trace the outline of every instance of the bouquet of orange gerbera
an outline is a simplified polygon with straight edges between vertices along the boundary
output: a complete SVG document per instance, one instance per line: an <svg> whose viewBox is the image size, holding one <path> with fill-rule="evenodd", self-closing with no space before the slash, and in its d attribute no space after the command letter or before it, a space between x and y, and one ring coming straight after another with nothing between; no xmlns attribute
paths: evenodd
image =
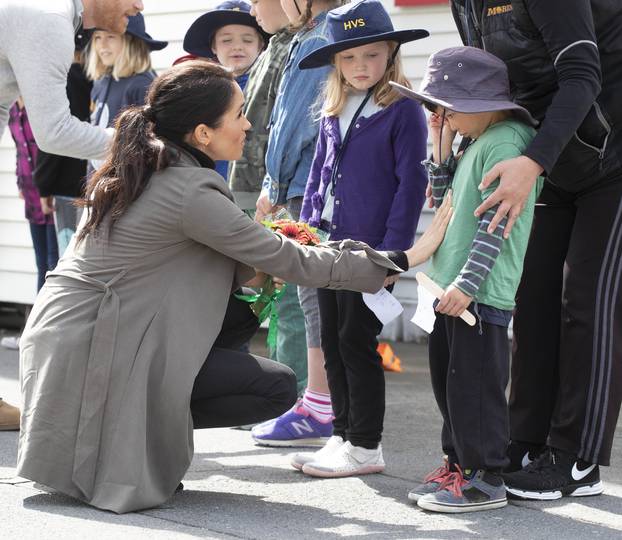
<svg viewBox="0 0 622 540"><path fill-rule="evenodd" d="M257 317L260 323L269 318L268 336L267 341L270 349L274 349L276 342L278 316L276 305L285 292L286 285L279 287L275 284L271 276L267 276L258 293L253 295L238 295L238 298L251 303L250 308ZM273 216L272 220L267 219L260 222L267 228L303 245L311 246L318 245L322 240L318 234L316 229L305 223L294 221L286 211L282 210Z"/></svg>
<svg viewBox="0 0 622 540"><path fill-rule="evenodd" d="M267 220L262 221L262 224L275 232L282 234L282 235L303 245L318 245L321 241L321 240L317 233L317 229L310 226L306 223L301 222L297 222L291 219L277 219L273 221Z"/></svg>

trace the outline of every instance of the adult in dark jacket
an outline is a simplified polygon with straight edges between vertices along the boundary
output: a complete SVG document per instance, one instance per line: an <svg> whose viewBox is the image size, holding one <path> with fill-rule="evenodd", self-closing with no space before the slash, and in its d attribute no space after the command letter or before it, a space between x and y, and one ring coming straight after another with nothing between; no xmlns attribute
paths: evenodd
<svg viewBox="0 0 622 540"><path fill-rule="evenodd" d="M34 174L34 181L40 193L42 210L46 214L54 212L59 252L61 256L67 246L77 227L79 213L77 208L74 204L75 198L82 196L87 167L87 161L39 151L36 168ZM75 41L76 47L74 62L69 70L67 82L67 94L71 114L82 121L88 121L90 117L90 96L92 84L85 75L81 52L86 45L90 36L90 32L82 31L76 35Z"/></svg>
<svg viewBox="0 0 622 540"><path fill-rule="evenodd" d="M86 173L86 161L47 153L40 150L35 174L35 182L42 198L46 198L46 204L50 205L49 197L57 195L68 197L78 197L82 194L83 178ZM67 85L67 94L69 99L71 114L83 121L88 121L90 117L90 95L92 84L86 77L80 63L74 63L70 68Z"/></svg>
<svg viewBox="0 0 622 540"><path fill-rule="evenodd" d="M554 499L566 495L594 495L603 492L598 465L608 465L622 394L622 354L619 286L622 260L622 133L619 127L622 117L622 4L616 0L506 0L451 0L452 11L464 43L483 48L504 60L508 67L513 98L541 122L537 136L520 157L497 164L482 180L485 186L501 176L501 186L477 211L499 205L495 222L509 212L507 235L539 173L548 177L538 204L515 312L510 418L512 443L509 452L518 470L547 444L548 448L529 466L504 476L510 495L533 499Z"/></svg>

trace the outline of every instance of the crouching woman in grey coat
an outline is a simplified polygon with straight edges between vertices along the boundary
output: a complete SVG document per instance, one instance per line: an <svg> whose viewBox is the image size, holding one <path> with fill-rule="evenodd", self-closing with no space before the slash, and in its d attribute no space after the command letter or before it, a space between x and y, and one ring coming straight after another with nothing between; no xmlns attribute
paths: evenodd
<svg viewBox="0 0 622 540"><path fill-rule="evenodd" d="M306 248L258 225L234 205L228 186L214 170L214 161L239 159L249 125L242 112L244 97L230 73L212 64L190 61L168 71L153 82L145 107L128 109L119 117L111 152L105 164L88 183L86 203L88 213L77 236L37 298L21 340L21 378L23 406L17 473L99 508L121 513L157 506L171 497L189 466L193 453L193 429L256 423L279 415L293 405L296 396L294 374L286 367L247 353L222 350L213 346L222 324L231 291L255 276L255 269L305 286L377 292L389 276L425 260L440 243L451 212L446 206L437 214L432 228L407 252L378 253L362 244L346 241L337 246Z"/></svg>

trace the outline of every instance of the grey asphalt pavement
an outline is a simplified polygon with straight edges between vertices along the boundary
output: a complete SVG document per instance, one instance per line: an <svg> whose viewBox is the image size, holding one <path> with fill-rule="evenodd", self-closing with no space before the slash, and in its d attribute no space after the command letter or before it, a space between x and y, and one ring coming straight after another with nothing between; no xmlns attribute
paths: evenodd
<svg viewBox="0 0 622 540"><path fill-rule="evenodd" d="M195 430L195 457L184 481L185 489L159 508L120 516L96 510L65 496L39 491L32 483L15 478L18 433L0 432L0 539L150 539L282 539L286 540L356 538L375 539L554 539L622 538L622 423L618 427L612 467L600 469L607 490L600 497L568 499L548 503L514 502L504 509L474 514L444 515L426 513L409 503L406 496L410 488L440 462L439 436L441 423L432 394L425 346L398 343L393 345L402 360L404 373L387 373L387 409L383 446L387 468L384 474L342 479L313 479L293 470L287 462L291 450L262 448L254 445L248 432L234 429ZM0 350L0 396L14 403L18 401L18 355L15 351ZM264 334L257 339L254 350L262 350Z"/></svg>

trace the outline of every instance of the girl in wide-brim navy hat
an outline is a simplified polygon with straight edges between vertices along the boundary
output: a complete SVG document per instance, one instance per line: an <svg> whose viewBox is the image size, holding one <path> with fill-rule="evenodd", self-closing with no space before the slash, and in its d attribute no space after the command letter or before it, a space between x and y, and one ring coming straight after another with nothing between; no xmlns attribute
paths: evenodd
<svg viewBox="0 0 622 540"><path fill-rule="evenodd" d="M421 161L425 159L427 133L424 114L420 106L402 97L387 84L390 80L407 83L398 53L398 44L427 36L424 30L395 31L386 10L378 0L366 0L333 9L326 14L321 44L290 60L299 77L312 77L324 73L327 78L325 99L317 143L309 172L305 177L304 194L300 219L327 232L333 240L354 239L385 250L401 249L412 244L427 181ZM309 354L309 385L299 405L275 421L253 429L253 436L260 444L293 446L297 424L313 428L302 433L306 440L325 445L319 452L295 454L291 465L309 475L327 477L348 476L380 472L385 466L380 445L384 412L384 379L376 338L383 326L364 303L360 293L298 288L302 306L315 304L315 310L307 309L307 339L314 339L322 362L320 369L314 368L317 356ZM292 141L284 141L285 151L291 151ZM267 159L269 174L272 159Z"/></svg>
<svg viewBox="0 0 622 540"><path fill-rule="evenodd" d="M284 205L295 220L299 217L306 184L318 135L318 117L316 105L330 71L329 67L311 71L298 70L298 64L302 58L327 43L327 13L342 4L341 0L281 0L281 5L290 23L290 30L295 31L281 76L271 117L266 157L266 174L256 206L258 219L273 211L275 205ZM324 373L324 360L320 345L317 297L313 289L288 287L279 307L279 335L278 360L293 368L304 394L301 400L289 411L274 421L255 426L250 434L258 444L268 446L322 446L332 435L332 410ZM305 425L309 429L299 430L298 425Z"/></svg>
<svg viewBox="0 0 622 540"><path fill-rule="evenodd" d="M426 30L420 29L394 30L390 17L382 5L376 0L370 0L348 4L336 9L332 10L327 21L329 43L306 56L299 64L300 69L309 69L331 64L335 54L342 51L371 43L383 41L389 41L401 44L421 39L430 35Z"/></svg>
<svg viewBox="0 0 622 540"><path fill-rule="evenodd" d="M389 85L390 80L408 85L399 54L399 44L427 37L428 31L418 29L395 31L388 14L379 0L364 0L329 11L327 18L328 43L308 55L299 62L300 69L320 68L333 64L334 68L328 77L318 143L308 179L300 219L327 232L330 240L356 239L380 250L400 250L413 243L419 217L424 202L427 177L421 162L425 159L427 135L425 115L419 105L403 97ZM319 477L341 477L381 472L385 466L381 444L385 405L385 383L381 359L377 351L379 335L383 325L358 292L317 289L321 342L334 415L333 436L319 452L298 454L293 457L292 465L306 474Z"/></svg>

